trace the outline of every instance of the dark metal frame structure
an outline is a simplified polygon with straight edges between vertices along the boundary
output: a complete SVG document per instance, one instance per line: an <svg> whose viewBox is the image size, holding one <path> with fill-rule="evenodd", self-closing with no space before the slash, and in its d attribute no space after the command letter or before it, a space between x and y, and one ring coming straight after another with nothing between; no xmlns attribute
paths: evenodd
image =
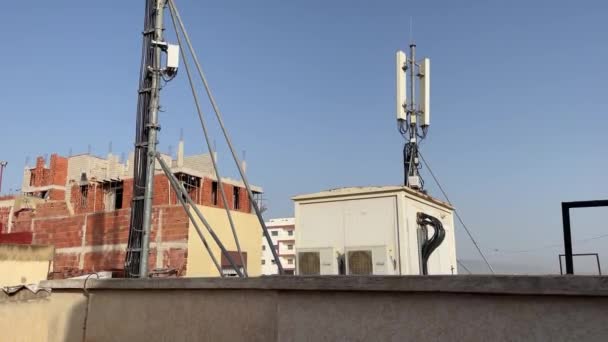
<svg viewBox="0 0 608 342"><path fill-rule="evenodd" d="M572 254L572 256L595 256L596 258L597 265L598 269L598 274L601 275L602 275L599 257L599 254L597 253L580 253L578 254ZM560 274L563 275L562 261L562 257L566 255L564 254L559 254L559 258Z"/></svg>
<svg viewBox="0 0 608 342"><path fill-rule="evenodd" d="M570 216L570 209L576 208L608 207L608 200L592 200L588 201L561 202L563 227L564 241L564 250L566 269L566 274L574 274L571 227ZM561 263L561 256L560 258L560 265Z"/></svg>

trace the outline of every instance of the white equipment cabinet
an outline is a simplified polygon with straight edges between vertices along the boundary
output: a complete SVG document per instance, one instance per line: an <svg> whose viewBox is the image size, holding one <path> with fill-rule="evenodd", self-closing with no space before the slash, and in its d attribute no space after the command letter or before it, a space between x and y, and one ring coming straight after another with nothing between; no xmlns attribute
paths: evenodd
<svg viewBox="0 0 608 342"><path fill-rule="evenodd" d="M328 275L333 274L362 275L366 274L383 275L422 275L420 257L419 227L416 215L421 212L435 217L440 220L445 230L445 239L431 255L428 261L428 274L456 274L457 268L454 227L453 209L449 204L435 199L421 192L402 186L385 186L381 187L358 187L344 188L297 196L293 198L295 204L296 244L296 275ZM429 239L435 230L431 228L428 233Z"/></svg>

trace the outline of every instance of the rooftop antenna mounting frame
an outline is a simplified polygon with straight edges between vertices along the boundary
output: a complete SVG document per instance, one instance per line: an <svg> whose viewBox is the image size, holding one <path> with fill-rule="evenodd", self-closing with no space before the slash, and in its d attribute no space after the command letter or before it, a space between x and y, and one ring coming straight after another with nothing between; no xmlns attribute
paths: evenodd
<svg viewBox="0 0 608 342"><path fill-rule="evenodd" d="M424 58L416 63L416 45L410 37L409 56L399 49L396 53L396 113L399 131L406 141L403 151L404 165L404 185L410 188L421 191L424 187L424 182L420 175L419 143L426 137L430 123L430 58ZM419 86L419 100L417 104L415 97L415 87ZM407 95L409 90L409 98Z"/></svg>

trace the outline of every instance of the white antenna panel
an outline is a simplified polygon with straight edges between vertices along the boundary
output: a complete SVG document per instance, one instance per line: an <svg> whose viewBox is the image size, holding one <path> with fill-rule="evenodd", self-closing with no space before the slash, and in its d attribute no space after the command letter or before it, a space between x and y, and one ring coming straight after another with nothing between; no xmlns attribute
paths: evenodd
<svg viewBox="0 0 608 342"><path fill-rule="evenodd" d="M405 108L406 98L406 91L407 87L406 80L406 75L404 69L403 69L407 61L407 57L403 51L397 51L396 56L396 110L397 120L406 120L406 112Z"/></svg>
<svg viewBox="0 0 608 342"><path fill-rule="evenodd" d="M425 57L421 64L420 69L421 74L420 87L420 108L422 120L422 126L430 126L430 59Z"/></svg>

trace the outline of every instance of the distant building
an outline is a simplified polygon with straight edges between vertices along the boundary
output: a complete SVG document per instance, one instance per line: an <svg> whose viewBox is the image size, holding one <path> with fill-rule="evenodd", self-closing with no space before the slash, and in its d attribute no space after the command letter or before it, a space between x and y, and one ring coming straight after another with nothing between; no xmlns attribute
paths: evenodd
<svg viewBox="0 0 608 342"><path fill-rule="evenodd" d="M262 257L261 261L262 269L262 274L269 275L278 274L278 268L271 252L271 248L276 248L281 262L286 274L294 274L295 268L295 259L296 255L295 246L295 218L278 218L276 219L271 219L265 223L267 227L272 239L273 246L269 246L266 239L262 236Z"/></svg>
<svg viewBox="0 0 608 342"><path fill-rule="evenodd" d="M53 154L48 161L38 156L35 167L25 167L21 195L0 198L0 235L20 234L18 238L28 244L55 246L55 252L50 277L59 278L90 272L122 270L129 232L132 194L133 190L133 154L123 163L117 156L110 154L106 158L85 154L65 157ZM170 185L167 178L158 166L154 181L153 214L149 263L149 269L184 276L219 276L216 269ZM176 158L166 155L162 156L171 168L172 173L180 180L231 254L236 251L235 245L218 188L218 183L212 167L210 155L206 154L184 156L184 143L180 141ZM261 274L261 235L257 217L252 213L249 198L242 182L238 180L222 178L224 188L240 241L249 274L255 276ZM223 273L230 274L227 263L208 233L203 231L216 258L222 264ZM252 185L253 193L260 197L263 189ZM254 261L247 265L247 259ZM238 265L241 259L235 258Z"/></svg>
<svg viewBox="0 0 608 342"><path fill-rule="evenodd" d="M420 250L421 230L417 222L417 213L424 213L439 219L445 230L445 238L428 260L428 274L457 274L457 267L454 228L453 209L450 205L422 193L403 186L385 186L381 187L356 187L336 189L310 194L294 196L295 213L297 264L297 275L324 275L341 274L364 275L368 274L381 275L414 275L421 274L421 263ZM426 232L429 237L433 230Z"/></svg>

